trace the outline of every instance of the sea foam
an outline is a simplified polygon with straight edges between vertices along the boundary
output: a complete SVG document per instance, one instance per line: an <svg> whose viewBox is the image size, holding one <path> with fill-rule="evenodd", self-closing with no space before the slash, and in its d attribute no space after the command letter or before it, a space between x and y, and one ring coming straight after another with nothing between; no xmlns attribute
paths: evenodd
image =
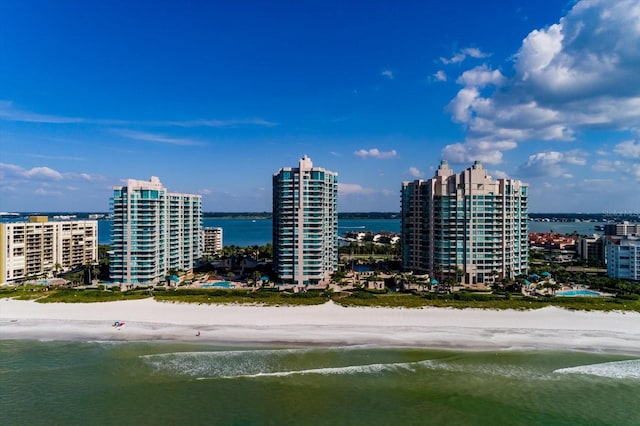
<svg viewBox="0 0 640 426"><path fill-rule="evenodd" d="M423 361L396 363L375 363L356 365L339 365L344 359L330 356L329 351L334 355L341 351L300 349L227 351L211 352L179 352L141 356L142 361L158 373L166 373L202 379L256 377L281 377L295 375L319 374L324 375L357 374L373 374L388 370L398 371L402 370L413 371L420 366L426 366L429 361ZM328 352L328 358L323 356L320 352Z"/></svg>
<svg viewBox="0 0 640 426"><path fill-rule="evenodd" d="M594 364L558 369L554 371L554 373L565 374L580 374L593 375L601 377L624 379L630 378L633 379L640 379L640 359L633 360L619 361Z"/></svg>

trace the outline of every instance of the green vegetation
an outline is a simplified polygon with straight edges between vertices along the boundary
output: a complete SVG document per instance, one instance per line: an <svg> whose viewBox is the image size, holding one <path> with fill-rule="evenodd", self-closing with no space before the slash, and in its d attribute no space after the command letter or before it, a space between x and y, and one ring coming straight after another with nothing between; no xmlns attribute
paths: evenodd
<svg viewBox="0 0 640 426"><path fill-rule="evenodd" d="M400 259L400 244L376 244L372 242L361 243L351 242L349 245L339 246L338 251L342 258L342 261L348 261L352 259L359 260L363 260L372 263L377 260Z"/></svg>
<svg viewBox="0 0 640 426"><path fill-rule="evenodd" d="M315 305L322 304L328 301L329 297L329 293L316 291L312 291L300 293L293 293L274 291L263 289L257 291L235 290L207 289L180 289L173 291L155 291L154 296L156 300L164 302L194 303L201 304L258 304L267 306L288 305Z"/></svg>
<svg viewBox="0 0 640 426"><path fill-rule="evenodd" d="M572 310L625 311L633 311L640 312L640 300L632 296L615 298L581 297L556 297L534 298L507 293L501 294L469 292L462 291L451 294L441 294L429 292L421 293L396 293L376 294L370 291L363 290L349 294L339 293L331 297L335 302L343 306L399 307L411 308L430 307L444 307L460 309L468 308L485 309L514 309L518 310L533 309L538 309L549 306L555 306Z"/></svg>
<svg viewBox="0 0 640 426"><path fill-rule="evenodd" d="M45 291L45 287L41 286L29 285L24 286L16 287L0 287L0 298L12 298L18 300L30 300L37 299L43 296L43 292Z"/></svg>
<svg viewBox="0 0 640 426"><path fill-rule="evenodd" d="M47 288L43 286L0 287L0 298L13 298L19 300L36 300L40 303L86 303L141 299L151 297L160 302L207 304L252 304L268 306L317 305L331 300L340 305L347 307L355 306L413 308L432 307L491 309L537 309L549 306L555 306L573 310L596 311L633 311L640 312L640 296L636 294L626 294L615 297L529 297L507 292L495 293L472 291L460 291L452 293L421 292L403 293L361 289L348 292L335 293L323 291L311 291L299 293L281 292L275 288L247 289L193 289L189 288L171 289L141 289L121 292L118 287L111 289Z"/></svg>
<svg viewBox="0 0 640 426"><path fill-rule="evenodd" d="M140 290L123 292L119 291L79 289L70 289L64 288L47 292L44 297L38 299L37 301L41 303L83 303L104 302L143 299L151 296L149 292Z"/></svg>

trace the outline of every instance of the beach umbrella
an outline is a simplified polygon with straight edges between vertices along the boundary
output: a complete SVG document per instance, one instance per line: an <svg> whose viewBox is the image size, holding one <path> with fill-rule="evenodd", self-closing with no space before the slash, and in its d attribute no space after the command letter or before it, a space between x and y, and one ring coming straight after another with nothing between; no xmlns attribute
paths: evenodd
<svg viewBox="0 0 640 426"><path fill-rule="evenodd" d="M545 271L546 272L542 272L541 275L545 277L549 277L552 275L549 272Z"/></svg>
<svg viewBox="0 0 640 426"><path fill-rule="evenodd" d="M431 284L438 284L438 280L436 279L432 279L431 282Z"/></svg>
<svg viewBox="0 0 640 426"><path fill-rule="evenodd" d="M524 282L525 285L530 285L533 283L525 279Z"/></svg>

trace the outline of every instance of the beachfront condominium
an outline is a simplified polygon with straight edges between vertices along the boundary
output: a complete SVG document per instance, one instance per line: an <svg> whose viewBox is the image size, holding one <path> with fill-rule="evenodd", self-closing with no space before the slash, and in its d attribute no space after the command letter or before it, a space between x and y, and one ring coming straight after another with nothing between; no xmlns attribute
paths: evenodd
<svg viewBox="0 0 640 426"><path fill-rule="evenodd" d="M294 286L298 288L309 286L327 285L338 266L337 173L313 166L311 159L306 156L300 159L298 168L285 167L273 175L273 248L274 266L278 280L281 284Z"/></svg>
<svg viewBox="0 0 640 426"><path fill-rule="evenodd" d="M0 283L13 283L32 278L49 278L60 272L64 272L79 266L97 263L98 254L97 243L97 232L98 224L96 220L79 220L49 221L47 216L33 216L26 221L0 223Z"/></svg>
<svg viewBox="0 0 640 426"><path fill-rule="evenodd" d="M150 181L129 179L126 186L114 186L111 206L113 218L112 233L112 251L110 255L110 278L112 282L132 286L157 284L165 280L167 274L181 271L191 272L195 262L201 255L202 222L201 195L169 193L162 185L157 177L151 177Z"/></svg>
<svg viewBox="0 0 640 426"><path fill-rule="evenodd" d="M606 238L605 242L607 263L607 275L610 277L640 281L640 236L632 235L626 236L613 236Z"/></svg>
<svg viewBox="0 0 640 426"><path fill-rule="evenodd" d="M445 278L454 279L464 284L482 284L527 273L528 264L528 185L518 180L508 179L493 180L479 161L457 175L449 167L446 161L442 161L433 178L402 183L401 196L401 231L402 265L405 270L424 272L441 279Z"/></svg>

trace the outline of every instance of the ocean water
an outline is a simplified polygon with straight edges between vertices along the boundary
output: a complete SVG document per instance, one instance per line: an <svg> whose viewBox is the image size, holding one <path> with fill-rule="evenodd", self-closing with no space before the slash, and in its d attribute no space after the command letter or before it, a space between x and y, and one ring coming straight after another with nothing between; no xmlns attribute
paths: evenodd
<svg viewBox="0 0 640 426"><path fill-rule="evenodd" d="M243 247L253 245L264 245L272 242L272 219L216 219L203 219L203 227L223 227L223 244ZM339 221L339 235L349 231L366 230L374 232L387 231L400 233L400 218L395 219L343 219ZM529 222L529 232L556 232L569 234L575 232L582 235L590 235L599 231L595 231L594 226L603 223L573 222ZM98 224L98 234L99 244L111 244L110 230L112 221L100 220Z"/></svg>
<svg viewBox="0 0 640 426"><path fill-rule="evenodd" d="M469 352L400 348L330 347L224 347L181 343L79 342L0 340L0 425L177 425L493 425L638 425L640 420L640 359L636 356L571 352L503 351L495 352Z"/></svg>
<svg viewBox="0 0 640 426"><path fill-rule="evenodd" d="M203 227L219 227L223 228L223 245L227 246L232 245L243 247L254 245L264 245L268 243L272 243L272 219L243 219L205 218L203 221ZM400 219L344 219L339 221L339 234L349 231L366 230L377 232L381 231L400 232ZM111 239L110 233L112 221L100 220L98 223L98 236L99 244L111 244Z"/></svg>

